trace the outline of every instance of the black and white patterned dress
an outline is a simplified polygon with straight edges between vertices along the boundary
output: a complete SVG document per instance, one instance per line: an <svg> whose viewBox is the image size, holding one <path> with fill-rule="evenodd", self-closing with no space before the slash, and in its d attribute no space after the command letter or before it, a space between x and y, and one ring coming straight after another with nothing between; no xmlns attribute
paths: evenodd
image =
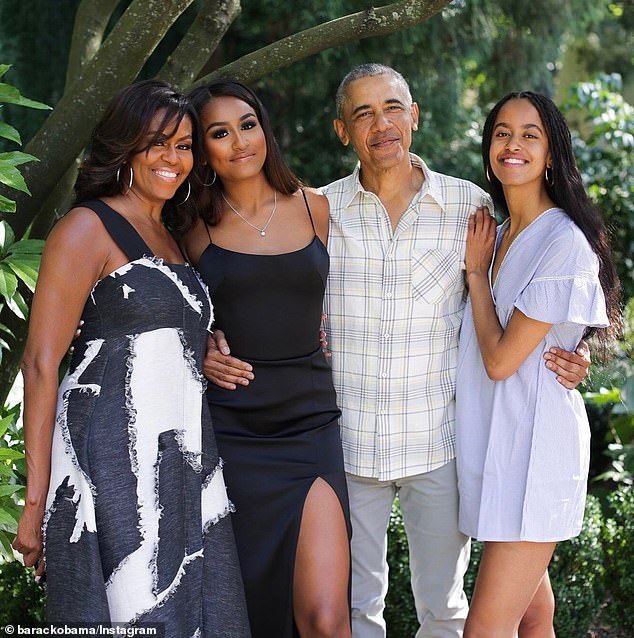
<svg viewBox="0 0 634 638"><path fill-rule="evenodd" d="M96 283L83 311L84 324L69 369L60 386L52 450L51 476L44 527L48 583L48 619L54 623L161 623L167 637L205 636L240 637L249 635L243 591L229 513L232 508L226 493L222 470L204 395L206 385L201 371L212 310L207 293L194 270L186 264L168 264L155 257L127 220L99 200L83 204L97 213L112 237L131 261Z"/></svg>

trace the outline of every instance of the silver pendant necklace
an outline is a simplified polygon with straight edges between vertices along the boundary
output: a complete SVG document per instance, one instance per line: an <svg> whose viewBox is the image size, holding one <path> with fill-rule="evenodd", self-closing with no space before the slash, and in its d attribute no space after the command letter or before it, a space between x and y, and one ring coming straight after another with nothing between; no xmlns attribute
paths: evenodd
<svg viewBox="0 0 634 638"><path fill-rule="evenodd" d="M276 211L277 205L277 192L278 191L274 190L274 204L270 215L265 225L261 228L257 226L244 217L228 200L223 193L221 193L222 197L226 203L236 215L251 227L258 231L261 236L264 237L266 236L266 231L269 226Z"/></svg>

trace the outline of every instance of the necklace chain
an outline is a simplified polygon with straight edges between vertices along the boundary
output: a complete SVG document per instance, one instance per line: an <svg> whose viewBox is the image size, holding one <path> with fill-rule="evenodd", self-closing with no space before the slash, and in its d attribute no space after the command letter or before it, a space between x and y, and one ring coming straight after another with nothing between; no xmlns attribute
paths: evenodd
<svg viewBox="0 0 634 638"><path fill-rule="evenodd" d="M269 226L276 211L277 207L277 192L278 191L274 190L274 204L270 215L264 226L261 228L251 222L242 215L228 200L222 192L221 193L222 197L226 203L236 215L251 227L258 231L261 236L264 237L266 236L266 231Z"/></svg>

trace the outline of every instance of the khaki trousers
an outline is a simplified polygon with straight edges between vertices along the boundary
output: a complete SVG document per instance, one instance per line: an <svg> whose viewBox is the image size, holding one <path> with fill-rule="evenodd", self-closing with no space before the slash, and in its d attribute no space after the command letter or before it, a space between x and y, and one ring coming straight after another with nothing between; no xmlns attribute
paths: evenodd
<svg viewBox="0 0 634 638"><path fill-rule="evenodd" d="M353 638L382 638L387 635L383 614L388 585L387 546L387 530L392 503L398 493L409 546L412 587L420 626L415 638L461 638L468 609L467 599L463 591L463 577L469 562L470 548L469 539L458 531L458 497L455 460L430 472L395 480L383 481L347 474L352 526L352 616Z"/></svg>

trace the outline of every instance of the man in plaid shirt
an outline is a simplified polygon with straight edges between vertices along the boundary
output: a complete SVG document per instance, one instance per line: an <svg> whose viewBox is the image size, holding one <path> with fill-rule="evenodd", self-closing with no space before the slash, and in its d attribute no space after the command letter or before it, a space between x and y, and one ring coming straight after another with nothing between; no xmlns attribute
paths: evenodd
<svg viewBox="0 0 634 638"><path fill-rule="evenodd" d="M352 144L360 160L354 173L322 189L329 200L331 220L328 243L330 270L325 302L334 381L342 413L341 430L350 499L352 526L352 607L353 635L362 638L385 637L385 625L382 614L388 585L386 533L394 497L398 495L409 544L412 584L420 627L416 638L461 637L468 604L462 586L469 559L469 539L459 532L454 443L454 402L458 336L466 299L463 264L468 219L478 206L493 207L487 194L472 183L431 171L421 159L409 152L419 113L404 78L392 68L368 63L349 72L337 91L336 133L344 145ZM231 357L222 333L215 336L220 351L209 352L204 370L211 380L229 388L254 378L248 366ZM560 353L545 364L559 374L558 381L572 388L585 376L588 361L573 353Z"/></svg>

